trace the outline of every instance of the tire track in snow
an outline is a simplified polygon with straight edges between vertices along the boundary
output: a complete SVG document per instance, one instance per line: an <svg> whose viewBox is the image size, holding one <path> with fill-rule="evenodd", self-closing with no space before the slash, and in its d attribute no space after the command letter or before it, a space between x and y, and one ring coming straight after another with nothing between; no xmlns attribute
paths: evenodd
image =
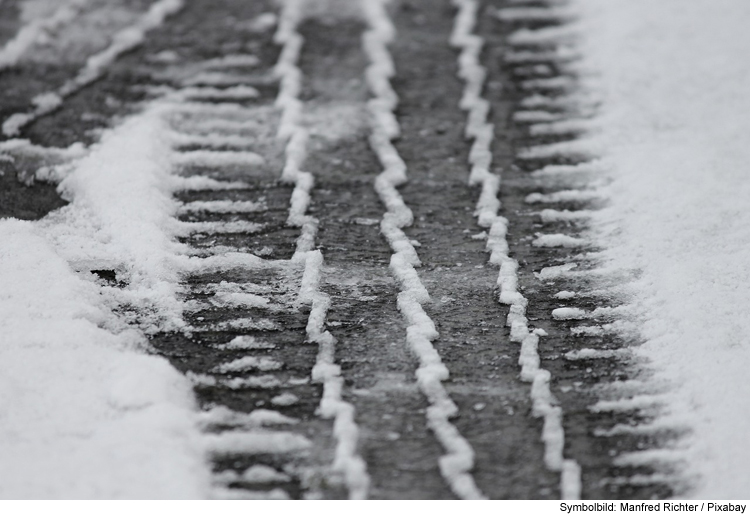
<svg viewBox="0 0 750 528"><path fill-rule="evenodd" d="M275 41L283 46L274 70L281 83L275 104L279 111L278 137L284 142L282 180L295 184L290 199L286 224L302 230L296 241L296 249L290 261L268 261L260 267L277 267L283 276L271 273L276 286L257 277L244 281L233 280L204 283L192 287L193 294L209 294L203 301L194 299L192 309L200 311L212 307L221 309L253 308L260 311L283 312L306 306L311 307L305 330L309 341L318 345L317 363L312 367L312 381L324 385L318 409L324 418L334 420L334 438L332 471L343 476L350 498L366 498L369 481L365 465L357 453L358 429L354 421L354 407L341 399L342 377L334 361L335 341L330 333L323 330L330 298L319 290L322 254L314 249L317 220L306 214L314 181L312 175L301 170L306 154L307 132L300 123L303 107L298 97L301 86L301 72L296 64L304 41L296 30L301 17L302 2L290 1L283 6ZM271 371L282 371L284 363L252 354L216 366L207 373L190 374L199 391L275 390L288 389L271 399L271 404L291 410L299 406L300 399L289 390L290 386L303 387L309 383L304 379L284 379L272 373L242 377L241 373L261 369L264 365ZM278 339L263 340L256 336L259 331L277 333L285 326L275 324L272 319L238 318L211 325L201 331L251 331L213 348L230 352L274 351ZM212 437L210 449L223 455L228 462L267 456L270 452L262 445L269 433L227 431ZM266 202L204 201L190 201L181 208L189 217L202 214L264 213ZM252 486L246 474L260 472L256 463L240 474L224 468L219 474L218 482L234 487L230 489L219 488L218 497L257 494L253 489L238 492L237 486ZM213 407L207 412L217 414L209 425L222 428L249 421L255 411L247 415L221 407ZM194 100L206 96L189 87L168 95L174 114L184 113L186 106L196 110ZM220 250L202 261L218 260L216 265L209 264L210 273L226 274L240 254ZM288 450L282 448L276 456L315 449L325 436L319 432L312 443L302 437L293 437ZM196 169L212 166L214 151L188 150ZM235 136L209 132L213 148L222 148L222 137L239 149L251 146ZM241 151L231 151L233 164L242 163L256 165L266 159L246 159ZM218 220L213 234L220 235L230 224ZM212 104L202 103L200 116L212 115ZM221 184L209 179L196 181L221 191ZM301 420L284 418L286 425L305 424L304 416ZM239 259L250 271L261 263ZM190 146L205 145L199 137L191 136ZM282 298L273 302L273 291L281 289ZM281 472L285 487L293 478ZM185 226L210 224L191 220ZM225 128L214 114L214 122L220 129ZM214 80L223 84L224 76L218 75ZM302 271L300 283L293 277ZM299 292L293 296L292 291L298 284ZM220 99L212 90L209 97ZM300 482L303 490L311 485ZM276 434L283 447L283 437ZM226 467L226 462L218 465L219 469ZM184 134L178 133L175 138L184 138ZM189 121L180 124L190 128Z"/></svg>
<svg viewBox="0 0 750 528"><path fill-rule="evenodd" d="M327 258L320 287L332 298L327 325L337 341L336 352L346 380L344 397L356 406L361 438L360 450L370 470L372 498L448 498L453 496L440 475L438 461L442 448L424 422L424 397L413 380L414 358L398 337L404 334L405 326L395 302L398 287L387 268L392 250L377 231L383 208L371 182L382 169L368 145L367 102L370 97L362 76L369 62L360 45L365 28L358 3L336 4L334 9L314 10L298 29L305 39L305 51L300 58L300 67L305 73L305 114L302 119L310 133L307 169L315 174L316 184L311 207L319 221L319 243Z"/></svg>
<svg viewBox="0 0 750 528"><path fill-rule="evenodd" d="M506 308L497 302L493 289L498 272L488 264L483 249L487 233L478 232L473 214L479 193L476 188L466 185L469 173L467 160L472 145L462 137L466 116L457 106L465 85L455 74L456 54L448 44L453 27L455 11L447 0L437 10L430 0L414 0L407 5L395 6L391 13L399 38L388 48L399 70L392 82L398 89L399 100L398 113L402 133L397 143L400 154L409 168L409 182L398 190L414 214L414 224L403 231L423 244L416 248L423 264L418 273L433 299L426 308L441 334L434 345L451 374L444 386L460 411L452 422L474 449L475 467L472 474L479 489L492 499L545 498L557 495L559 476L545 467L543 460L544 447L541 437L541 421L532 416L528 386L518 379L517 353L505 325Z"/></svg>
<svg viewBox="0 0 750 528"><path fill-rule="evenodd" d="M406 166L391 142L401 132L393 111L399 101L389 82L395 71L387 46L396 35L385 7L387 0L365 1L361 4L370 28L363 36L363 47L371 63L365 75L373 96L370 105L372 124L371 145L385 171L376 178L375 188L387 210L381 222L381 231L388 241L393 251L390 267L402 290L398 297L399 309L409 323L407 330L407 344L421 364L416 373L418 384L430 403L427 412L427 422L447 453L440 458L441 473L455 494L463 499L481 499L485 497L478 489L470 472L473 468L474 454L472 448L449 420L458 411L441 382L450 376L431 342L439 336L434 324L422 307L430 298L415 269L420 263L415 249L401 229L412 223L412 214L395 187L406 182Z"/></svg>
<svg viewBox="0 0 750 528"><path fill-rule="evenodd" d="M545 446L544 460L548 468L561 474L561 499L572 500L580 498L580 467L576 461L564 458L564 432L562 424L562 409L556 404L549 387L550 372L540 367L538 343L544 332L529 330L525 313L527 300L517 289L517 261L509 257L509 248L506 240L507 220L498 215L500 203L497 197L500 187L500 176L490 171L492 159L490 145L494 138L494 126L486 121L490 103L481 96L486 72L478 60L484 41L473 33L479 4L474 0L453 0L454 6L458 8L451 44L461 50L458 74L465 82L465 91L459 106L469 114L465 132L467 138L474 140L469 157L471 168L470 184L481 185L481 192L475 214L481 227L489 228L487 249L490 253L490 263L500 266L498 285L500 289L499 301L510 306L507 324L511 329L511 340L521 344L521 379L532 384L531 395L534 415L543 419L544 425L542 436Z"/></svg>
<svg viewBox="0 0 750 528"><path fill-rule="evenodd" d="M167 177L161 186L177 192L186 202L176 211L180 220L168 226L169 235L182 238L167 264L183 278L184 298L181 309L190 325L185 332L154 335L151 342L180 369L189 371L204 410L201 416L206 450L212 454L216 476L215 498L284 498L305 496L337 496L337 482L330 478L329 464L337 446L329 445L330 423L313 417L320 402L320 393L310 382L311 363L303 339L307 315L297 310L303 267L286 260L285 237L298 238L299 229L273 228L274 247L250 248L244 232L261 228L265 232L253 234L255 240L271 231L262 223L253 221L262 217L264 221L281 211L280 227L288 215L289 193L275 183L276 152L258 132L274 125L272 105L261 102L266 87L222 88L237 70L254 72L241 78L259 79L253 70L260 64L254 55L234 55L235 60L183 66L222 74L202 80L199 86L179 74L169 80L186 88L151 90L165 93L140 120L161 132L155 150L164 156L152 156L152 150L144 149L141 157L163 169L167 166L181 176ZM81 271L91 271L108 283L102 288L122 304L120 313L127 322L137 325L151 318L152 308L128 292L128 278L119 267L108 269L110 262L80 263ZM352 473L345 440L339 450L339 467ZM338 419L338 435L350 439L353 433L344 419ZM257 127L235 127L237 119L255 120ZM151 136L120 138L141 145ZM329 394L326 408L340 410ZM192 136L186 142L184 132L191 128L200 137ZM162 289L149 292L154 299L167 293ZM227 125L206 129L207 116L213 124ZM175 65L161 80L180 69ZM216 164L216 153L225 158ZM258 4L243 11L263 8ZM96 82L92 89L101 90Z"/></svg>
<svg viewBox="0 0 750 528"><path fill-rule="evenodd" d="M520 97L512 120L519 132L516 138L515 164L532 177L531 182L514 188L529 189L514 223L525 230L532 224L534 235L531 249L526 241L511 237L511 250L538 270L518 269L519 284L525 284L529 292L528 318L550 321L550 334L542 344L565 353L552 355L544 362L557 389L555 395L566 410L566 449L582 466L582 495L587 498L634 498L672 495L675 478L664 466L651 466L643 463L649 457L629 455L642 450L660 452L663 445L672 445L680 433L665 426L654 407L646 406L647 399L630 399L639 392L618 388L625 382L649 379L647 368L634 362L628 347L637 340L637 322L621 303L627 298L627 277L609 277L586 238L588 220L601 205L592 182L608 170L593 158L597 146L587 135L594 125L596 102L578 77L575 14L561 2L541 2L532 11L521 5L496 10L507 45L501 50L504 72L500 77L508 80L509 91ZM597 401L603 397L606 405L598 406Z"/></svg>
<svg viewBox="0 0 750 528"><path fill-rule="evenodd" d="M153 339L157 347L191 377L204 410L201 420L205 431L206 449L212 454L215 473L214 499L272 499L331 494L326 458L338 447L328 445L329 424L312 418L320 394L310 383L311 364L301 341L307 324L315 338L313 323L298 309L314 291L314 281L303 268L315 258L309 224L299 237L299 228L311 218L304 216L306 201L298 189L290 195L273 182L272 173L285 164L287 176L297 176L288 170L295 162L293 140L284 163L282 151L272 147L270 139L254 138L253 127L234 128L237 119L259 121L263 129L275 126L277 119L267 117L281 112L279 123L291 125L292 140L296 125L284 106L296 97L300 78L290 80L285 74L295 75L296 54L284 45L275 70L282 83L276 110L257 93L244 89L246 101L238 104L235 86L224 89L226 79L238 76L234 72L258 67L257 61L238 60L226 65L204 65L217 76L204 78L198 90L189 79L182 79L183 88L168 92L163 99L165 119L177 128L171 136L175 149L174 164L181 174L183 230L193 232L182 239L195 253L186 264L186 316L191 325L183 334L164 334ZM255 218L290 223L295 229L276 230L272 238L298 238L298 251L287 261L279 246L254 250L239 232L242 226L255 226L253 230L269 231L265 223L250 221ZM330 418L337 418L339 442L336 472L346 473L351 482L356 473L350 424L331 395L330 370L326 378L329 399L323 405ZM215 127L198 127L193 124L206 123L208 119ZM321 311L314 306L310 317L318 318ZM362 491L352 484L352 496Z"/></svg>
<svg viewBox="0 0 750 528"><path fill-rule="evenodd" d="M33 101L34 107L30 112L13 114L3 122L2 127L3 134L10 137L19 135L21 129L39 118L49 114L60 108L63 104L65 99L101 77L108 66L124 53L133 49L142 43L147 32L160 26L168 16L175 14L183 7L183 0L158 0L132 26L122 29L113 36L111 44L105 49L88 58L84 67L80 69L75 77L53 92L49 92L36 96Z"/></svg>
<svg viewBox="0 0 750 528"><path fill-rule="evenodd" d="M342 399L343 380L340 367L335 363L335 338L324 327L332 298L320 290L320 282L323 265L323 256L320 250L313 250L319 220L306 214L314 181L313 175L301 170L307 150L308 131L299 123L302 111L302 102L298 99L302 74L297 64L304 38L296 31L302 15L303 0L286 0L281 16L276 41L284 46L275 72L281 77L281 89L276 104L283 109L278 137L287 140L285 166L281 178L294 184L288 223L302 229L292 261L304 261L304 272L298 301L311 307L306 331L309 341L319 344L318 354L312 375L313 381L323 384L323 394L319 409L322 416L334 420L334 433L337 443L333 470L343 473L351 499L363 499L368 496L369 480L365 463L357 452L359 432L355 419L355 407Z"/></svg>

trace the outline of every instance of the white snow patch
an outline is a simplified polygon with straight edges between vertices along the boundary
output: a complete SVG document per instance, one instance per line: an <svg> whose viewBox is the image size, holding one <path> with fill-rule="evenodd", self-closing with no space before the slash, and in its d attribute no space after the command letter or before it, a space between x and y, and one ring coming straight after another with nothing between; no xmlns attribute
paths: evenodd
<svg viewBox="0 0 750 528"><path fill-rule="evenodd" d="M612 169L612 182L600 189L611 205L597 215L597 244L607 248L606 260L621 268L642 270L634 284L634 305L644 321L641 336L646 341L634 351L650 359L652 368L679 388L671 392L669 410L694 430L685 458L689 470L702 476L691 496L705 499L750 498L750 452L745 448L750 432L750 357L747 337L750 333L750 287L746 263L750 261L750 181L747 176L750 168L750 98L746 97L750 79L747 57L750 41L747 22L750 17L750 4L743 0L662 0L573 0L572 6L580 15L584 69L596 73L586 79L601 101L597 138L602 143L601 156Z"/></svg>
<svg viewBox="0 0 750 528"><path fill-rule="evenodd" d="M175 190L186 191L219 190L226 190L245 189L250 186L244 182L234 182L217 180L206 176L194 176L185 178L174 178L177 180L174 183Z"/></svg>
<svg viewBox="0 0 750 528"><path fill-rule="evenodd" d="M178 257L186 252L185 247L175 241L180 225L173 217L178 207L172 196L176 179L172 177L169 159L170 145L165 139L165 126L161 116L161 109L158 104L103 135L101 143L93 146L87 155L75 162L59 186L60 193L72 203L48 215L40 223L59 255L70 262L108 262L128 284L124 291L109 289L108 296L153 309L155 318L168 327L183 327L181 305L177 298L182 265Z"/></svg>
<svg viewBox="0 0 750 528"><path fill-rule="evenodd" d="M225 350L255 350L272 349L277 348L275 344L264 341L253 336L237 336L229 342L225 344L216 346L217 348Z"/></svg>
<svg viewBox="0 0 750 528"><path fill-rule="evenodd" d="M199 212L229 214L261 212L267 210L267 205L261 201L257 202L247 201L217 200L210 201L195 201L184 203L180 208L180 212L185 213L192 213Z"/></svg>
<svg viewBox="0 0 750 528"><path fill-rule="evenodd" d="M203 461L190 384L162 359L145 355L145 340L135 330L124 330L104 304L96 284L76 275L46 240L45 226L10 219L0 221L0 276L4 285L0 294L0 467L0 494L3 498L90 499L202 498L207 495L209 476Z"/></svg>
<svg viewBox="0 0 750 528"><path fill-rule="evenodd" d="M535 247L555 248L553 247L574 248L583 246L587 244L587 241L564 234L546 234L542 235L538 235L536 239L532 243Z"/></svg>
<svg viewBox="0 0 750 528"><path fill-rule="evenodd" d="M293 405L299 401L298 397L290 393L283 393L276 396L271 399L272 405L284 407L285 406L289 406Z"/></svg>
<svg viewBox="0 0 750 528"><path fill-rule="evenodd" d="M621 349L615 350L580 349L582 350L573 351L569 352L564 355L565 359L573 361L581 360L600 359L604 359L621 357L625 354L630 353L630 350L623 350Z"/></svg>
<svg viewBox="0 0 750 528"><path fill-rule="evenodd" d="M291 498L285 490L278 488L268 491L254 491L238 488L216 488L211 491L211 499L224 501L225 500L290 500Z"/></svg>
<svg viewBox="0 0 750 528"><path fill-rule="evenodd" d="M248 356L226 363L222 364L212 369L212 372L223 374L229 373L244 372L253 370L266 371L278 370L282 368L283 364L279 361L269 357Z"/></svg>
<svg viewBox="0 0 750 528"><path fill-rule="evenodd" d="M190 150L192 151L174 152L172 155L176 164L215 168L217 167L240 166L250 166L261 165L265 163L264 157L256 153L244 151L226 151L204 150Z"/></svg>
<svg viewBox="0 0 750 528"><path fill-rule="evenodd" d="M588 313L584 310L579 308L557 308L552 311L552 317L557 320L575 320L584 319L588 317Z"/></svg>
<svg viewBox="0 0 750 528"><path fill-rule="evenodd" d="M251 430L253 431L230 431L219 434L207 435L203 437L203 442L209 451L219 454L242 454L246 455L261 454L283 454L306 450L312 447L312 443L308 439L301 435L289 432L267 431Z"/></svg>
<svg viewBox="0 0 750 528"><path fill-rule="evenodd" d="M230 484L262 484L286 482L290 481L291 477L274 469L271 466L260 465L253 465L242 473L229 470L222 472L214 477L214 483L227 485Z"/></svg>
<svg viewBox="0 0 750 528"><path fill-rule="evenodd" d="M264 409L258 409L251 412L249 414L233 411L226 407L221 406L217 406L203 412L199 416L199 423L205 428L214 426L237 427L246 427L255 428L267 426L284 425L292 425L298 423L298 420L284 415L276 411Z"/></svg>
<svg viewBox="0 0 750 528"><path fill-rule="evenodd" d="M577 263L569 263L562 265L554 266L550 266L543 268L540 272L535 274L540 280L545 281L555 280L561 277L564 277L570 274L569 272L577 267Z"/></svg>

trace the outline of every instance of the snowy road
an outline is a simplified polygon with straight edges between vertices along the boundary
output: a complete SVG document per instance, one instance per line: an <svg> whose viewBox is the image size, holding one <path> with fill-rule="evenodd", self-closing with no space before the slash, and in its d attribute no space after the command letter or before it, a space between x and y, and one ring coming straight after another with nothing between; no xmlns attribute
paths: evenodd
<svg viewBox="0 0 750 528"><path fill-rule="evenodd" d="M682 49L656 38L666 26L672 39L710 8L698 1L676 22L644 2L534 1L416 0L156 1L8 0L0 4L0 186L0 496L7 498L357 498L471 499L708 497L745 498L750 494L741 459L734 467L722 450L745 433L742 372L748 361L733 287L744 274L691 273L677 262L701 258L701 270L728 265L745 234L740 196L711 199L709 211L733 225L731 235L708 234L715 261L689 248L705 227L680 208L697 197L681 191L678 173L696 159L706 169L689 182L710 196L715 186L703 180L716 156L700 141L674 158L660 155L696 128L702 112L680 121L682 106L663 103L687 74L657 73ZM690 329L708 320L717 333L731 333L725 345L689 344ZM665 278L672 269L709 308L691 309L690 293ZM741 192L741 160L735 155L728 186ZM700 57L710 62L729 47L730 37ZM737 19L750 14L738 1L722 0ZM637 56L648 46L663 53L641 65ZM708 420L723 398L737 407ZM641 31L656 41L622 47ZM723 101L710 100L701 109L722 115ZM743 98L729 86L722 97L739 106ZM731 305L698 284L708 278ZM721 394L711 388L718 378L729 380ZM720 369L703 356L708 350L723 363ZM730 15L713 14L716 28ZM698 48L707 44L696 37L686 45ZM738 73L726 82L742 85Z"/></svg>

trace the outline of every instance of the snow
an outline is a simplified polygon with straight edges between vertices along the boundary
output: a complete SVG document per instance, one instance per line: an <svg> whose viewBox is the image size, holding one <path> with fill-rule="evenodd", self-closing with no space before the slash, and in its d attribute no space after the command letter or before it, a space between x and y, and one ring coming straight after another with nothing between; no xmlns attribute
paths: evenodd
<svg viewBox="0 0 750 528"><path fill-rule="evenodd" d="M223 387L236 390L251 388L263 388L267 389L281 387L282 383L279 379L272 375L249 376L244 378L237 377L228 379L220 379L213 376L201 374L188 373L187 378L197 387Z"/></svg>
<svg viewBox="0 0 750 528"><path fill-rule="evenodd" d="M219 365L211 371L222 374L238 372L243 372L251 370L269 371L282 369L283 363L270 357L265 357L247 356L230 362Z"/></svg>
<svg viewBox="0 0 750 528"><path fill-rule="evenodd" d="M214 481L223 484L243 483L250 484L259 484L285 482L291 481L291 477L280 472L271 467L263 465L253 465L242 473L238 473L234 471L228 470L221 473L215 477Z"/></svg>
<svg viewBox="0 0 750 528"><path fill-rule="evenodd" d="M3 471L0 481L0 493L5 497L64 498L200 498L208 496L208 474L203 443L199 436L190 382L178 374L165 360L145 355L147 344L142 331L185 327L179 300L181 272L209 267L219 262L194 262L185 257L185 247L174 241L182 225L173 218L179 209L171 194L181 185L172 172L172 148L163 113L171 107L158 103L102 135L101 142L86 150L77 147L64 150L40 149L15 140L4 143L5 151L54 156L61 165L59 190L71 203L33 224L9 220L0 221L3 243L0 253L0 272L4 286L0 303L1 350L0 442ZM138 306L143 317L139 330L127 328L110 310L123 304ZM96 269L114 270L120 287L102 285L90 271ZM247 258L227 255L220 259L223 265L248 264ZM268 381L246 379L236 383L249 384Z"/></svg>
<svg viewBox="0 0 750 528"><path fill-rule="evenodd" d="M180 178L176 178L175 186L176 190L187 191L217 190L247 189L249 185L243 182L227 182L218 180L205 176L192 176L194 177Z"/></svg>
<svg viewBox="0 0 750 528"><path fill-rule="evenodd" d="M300 98L302 73L297 64L304 40L296 29L304 15L302 8L310 4L300 0L286 0L280 14L277 31L274 37L276 43L283 46L274 71L280 82L280 89L274 105L282 111L277 136L286 143L284 167L282 171L282 180L294 184L287 224L301 228L292 262L304 264L304 269L298 299L299 303L311 307L306 327L307 341L318 344L318 352L312 372L312 381L323 384L323 393L318 410L322 417L334 420L333 433L336 443L332 470L343 475L351 499L366 499L369 491L370 481L366 464L358 452L359 429L356 423L354 405L342 399L343 380L340 367L335 363L335 337L324 328L331 300L320 288L321 275L324 265L323 253L315 248L318 220L307 213L315 180L313 174L301 170L307 155L308 130L301 124L304 106ZM289 397L276 400L277 404L290 404Z"/></svg>
<svg viewBox="0 0 750 528"><path fill-rule="evenodd" d="M208 492L209 477L198 433L190 384L162 359L145 354L145 340L134 330L124 330L106 306L94 282L76 274L48 243L43 226L15 220L0 221L0 276L4 277L0 301L0 466L0 498L92 499L139 498L203 498Z"/></svg>
<svg viewBox="0 0 750 528"><path fill-rule="evenodd" d="M468 112L466 136L474 139L468 160L471 167L469 183L483 185L475 214L481 227L490 227L486 247L490 254L490 263L500 267L497 283L500 288L499 302L510 305L507 325L511 327L511 341L521 343L519 362L522 380L532 384L531 397L534 416L543 419L542 439L545 447L544 462L549 469L560 473L561 495L563 499L576 499L580 497L580 467L576 461L563 458L564 434L561 410L551 393L549 383L551 377L550 372L541 368L538 351L539 337L547 334L543 330L529 331L525 314L528 300L518 291L518 263L510 257L507 239L507 219L497 214L501 206L497 195L500 189L500 176L490 171L492 156L490 149L494 136L493 126L487 122L490 107L489 102L481 97L486 73L479 60L484 41L473 33L479 4L474 0L453 0L458 9L449 43L461 50L458 60L458 77L465 81L463 95L458 106ZM514 16L521 14L536 19L538 9L512 8L498 11L498 15L512 12ZM514 59L523 62L529 58L522 54Z"/></svg>
<svg viewBox="0 0 750 528"><path fill-rule="evenodd" d="M535 274L540 280L544 281L548 281L555 280L561 277L565 277L570 272L578 266L574 263L569 263L563 265L553 266L549 266L544 268L539 272Z"/></svg>
<svg viewBox="0 0 750 528"><path fill-rule="evenodd" d="M185 213L205 212L210 213L221 213L225 214L234 213L250 213L264 211L268 208L263 201L256 202L248 201L214 200L216 201L194 201L183 204L180 208L180 212Z"/></svg>
<svg viewBox="0 0 750 528"><path fill-rule="evenodd" d="M529 110L525 111L518 111L513 114L513 120L520 123L533 122L550 122L559 120L561 116L557 114L545 111L537 110Z"/></svg>
<svg viewBox="0 0 750 528"><path fill-rule="evenodd" d="M574 16L570 10L558 7L547 8L523 7L509 7L511 8L498 9L495 14L500 20L507 21L550 21L554 22L571 18Z"/></svg>
<svg viewBox="0 0 750 528"><path fill-rule="evenodd" d="M293 405L299 401L299 398L293 394L287 392L274 397L271 400L272 405L283 407Z"/></svg>
<svg viewBox="0 0 750 528"><path fill-rule="evenodd" d="M219 345L218 348L226 350L254 350L271 349L275 348L275 345L271 343L263 341L253 336L237 336L228 343L224 345Z"/></svg>
<svg viewBox="0 0 750 528"><path fill-rule="evenodd" d="M72 21L86 6L92 0L68 0L47 16L44 11L50 6L44 5L40 6L42 12L38 9L29 9L30 2L24 4L22 18L25 23L15 36L0 49L0 71L17 64L25 52L34 45L55 32L60 27Z"/></svg>
<svg viewBox="0 0 750 528"><path fill-rule="evenodd" d="M591 412L619 412L642 411L647 408L660 406L664 404L665 397L661 395L638 395L632 397L609 401L603 400L598 402L590 407Z"/></svg>
<svg viewBox="0 0 750 528"><path fill-rule="evenodd" d="M588 201L602 197L598 192L587 190L565 190L556 192L544 194L540 193L531 193L525 198L525 202L529 204L544 203L573 202Z"/></svg>
<svg viewBox="0 0 750 528"><path fill-rule="evenodd" d="M561 210L545 209L539 213L541 221L545 223L564 222L573 222L586 221L591 217L591 213L588 211L579 211Z"/></svg>
<svg viewBox="0 0 750 528"><path fill-rule="evenodd" d="M184 165L194 165L206 167L247 166L261 165L265 163L264 157L256 153L245 151L224 151L202 150L189 150L191 151L177 152L173 154L176 163Z"/></svg>
<svg viewBox="0 0 750 528"><path fill-rule="evenodd" d="M289 425L298 423L298 420L284 415L276 411L264 409L256 409L249 413L236 412L222 406L215 406L208 410L200 413L199 419L201 424L204 428L209 428L213 426L220 425L226 427L232 426L249 427L254 428L266 426Z"/></svg>
<svg viewBox="0 0 750 528"><path fill-rule="evenodd" d="M119 280L127 281L128 286L122 294L157 308L159 318L167 319L167 324L178 327L182 326L180 305L175 299L178 292L179 267L174 257L184 251L172 236L180 227L172 216L178 207L171 197L173 180L170 176L169 145L164 139L164 127L156 108L130 119L114 130L105 133L100 144L93 147L88 155L78 161L58 187L63 196L72 201L71 205L54 212L41 221L55 250L69 262L90 262L99 269L115 269ZM119 289L110 293L117 297Z"/></svg>
<svg viewBox="0 0 750 528"><path fill-rule="evenodd" d="M230 135L214 133L199 134L173 133L173 144L180 146L196 146L218 148L226 147L233 148L250 148L257 145L257 139L238 135Z"/></svg>
<svg viewBox="0 0 750 528"><path fill-rule="evenodd" d="M27 113L17 113L6 119L2 126L3 133L8 136L15 136L20 133L20 129L38 118L55 110L61 106L65 98L75 93L79 90L102 76L111 63L124 53L133 49L143 41L147 32L161 25L167 17L181 10L183 6L183 0L157 0L134 24L119 31L113 35L109 46L103 50L89 57L84 65L73 79L68 80L65 84L56 91L42 94L34 98L35 109ZM83 3L70 1L70 9L75 11L61 18L61 22L55 22L55 16L64 12L64 6L49 19L41 22L42 26L50 23L52 28L66 20L75 18L77 11L82 8L74 5ZM11 57L9 64L13 64L18 58Z"/></svg>
<svg viewBox="0 0 750 528"><path fill-rule="evenodd" d="M537 136L550 135L560 135L586 132L592 127L589 121L581 119L568 119L570 120L559 121L551 123L541 123L530 125L529 132L533 135Z"/></svg>
<svg viewBox="0 0 750 528"><path fill-rule="evenodd" d="M609 265L619 270L640 270L632 285L645 343L634 350L649 360L658 373L678 388L671 390L669 412L692 428L684 454L689 473L700 477L690 496L702 498L750 498L750 458L746 446L750 431L750 347L746 336L750 335L750 283L746 266L750 259L750 179L750 151L749 97L750 71L748 64L750 4L743 0L573 0L573 7L580 15L583 59L584 83L602 100L594 136L601 145L599 154L612 170L600 191L610 205L595 216L594 228Z"/></svg>
<svg viewBox="0 0 750 528"><path fill-rule="evenodd" d="M536 247L550 248L555 247L574 248L587 245L587 241L563 234L545 234L543 235L538 235L536 239L531 243Z"/></svg>
<svg viewBox="0 0 750 528"><path fill-rule="evenodd" d="M548 145L540 145L521 150L518 154L519 159L532 159L536 160L543 159L552 159L560 157L585 158L593 154L596 150L598 145L590 140L584 139L579 139L566 142L561 142Z"/></svg>
<svg viewBox="0 0 750 528"><path fill-rule="evenodd" d="M186 86L201 86L224 87L233 87L239 85L249 85L257 81L257 77L250 75L219 72L201 72L185 80L183 84Z"/></svg>
<svg viewBox="0 0 750 528"><path fill-rule="evenodd" d="M272 321L267 319L238 318L229 321L193 328L196 331L212 331L235 330L261 330L270 331L279 329L278 325Z"/></svg>
<svg viewBox="0 0 750 528"><path fill-rule="evenodd" d="M211 498L215 500L290 500L291 498L287 492L282 489L278 488L268 491L251 491L239 488L214 488L211 494Z"/></svg>
<svg viewBox="0 0 750 528"><path fill-rule="evenodd" d="M384 170L375 179L375 189L386 210L381 223L381 231L387 240L393 253L389 267L401 286L397 302L399 310L409 323L407 330L407 345L419 362L416 374L418 386L430 403L426 411L428 425L446 452L438 459L441 475L454 493L461 499L481 499L486 498L477 487L470 472L474 463L474 451L450 420L459 410L447 393L442 383L450 375L431 342L439 336L433 322L422 306L431 299L414 268L421 264L414 246L402 230L413 223L413 213L404 202L397 188L408 180L406 165L392 142L400 134L400 127L394 111L399 103L389 80L395 75L395 68L387 46L395 37L395 30L386 8L388 0L361 3L368 28L362 36L362 46L369 63L365 73L366 82L373 97L369 101L371 133L369 137L371 148Z"/></svg>
<svg viewBox="0 0 750 528"><path fill-rule="evenodd" d="M257 430L249 431L232 431L204 436L203 440L208 450L216 454L240 454L244 455L261 454L280 454L306 450L312 448L312 442L301 435L289 432Z"/></svg>

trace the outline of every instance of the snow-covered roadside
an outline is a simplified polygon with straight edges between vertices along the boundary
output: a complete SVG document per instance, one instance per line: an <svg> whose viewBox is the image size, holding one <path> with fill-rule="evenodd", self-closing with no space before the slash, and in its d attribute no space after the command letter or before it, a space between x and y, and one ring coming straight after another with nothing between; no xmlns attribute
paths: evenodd
<svg viewBox="0 0 750 528"><path fill-rule="evenodd" d="M210 479L202 448L190 384L163 359L146 355L144 335L125 326L110 309L124 300L149 309L162 322L181 322L176 295L178 272L176 260L181 248L172 239L180 225L171 217L177 206L170 197L176 179L170 176L170 151L158 109L132 118L105 135L101 143L75 164L60 185L71 204L36 223L0 220L0 468L0 497L8 498L206 498ZM125 289L97 284L91 270L114 270Z"/></svg>
<svg viewBox="0 0 750 528"><path fill-rule="evenodd" d="M579 21L584 70L591 74L584 79L602 103L593 136L602 144L601 157L610 168L612 181L601 186L610 206L594 215L594 227L599 243L607 248L604 255L611 268L643 272L633 283L635 312L642 318L645 343L636 351L651 360L657 373L676 385L670 396L672 417L690 425L694 432L687 442L688 473L700 476L692 493L694 497L725 499L750 498L750 457L746 445L750 432L750 291L750 99L749 95L750 3L742 0L572 0L572 6L582 15Z"/></svg>

